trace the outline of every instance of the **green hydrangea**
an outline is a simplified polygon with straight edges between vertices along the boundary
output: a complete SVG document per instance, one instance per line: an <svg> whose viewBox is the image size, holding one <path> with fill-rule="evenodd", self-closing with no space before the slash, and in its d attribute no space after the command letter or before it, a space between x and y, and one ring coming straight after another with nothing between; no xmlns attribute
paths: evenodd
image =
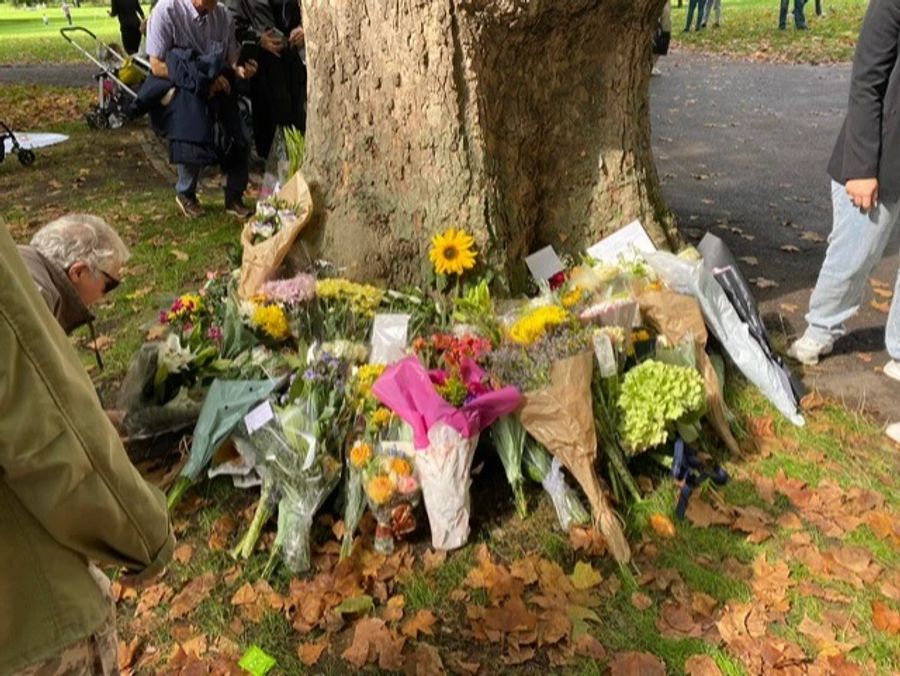
<svg viewBox="0 0 900 676"><path fill-rule="evenodd" d="M670 429L678 422L689 422L691 418L699 418L705 407L705 387L701 375L693 368L672 365L648 359L625 374L617 405L622 413L620 420L620 433L626 449L635 454L660 445L668 441Z"/></svg>

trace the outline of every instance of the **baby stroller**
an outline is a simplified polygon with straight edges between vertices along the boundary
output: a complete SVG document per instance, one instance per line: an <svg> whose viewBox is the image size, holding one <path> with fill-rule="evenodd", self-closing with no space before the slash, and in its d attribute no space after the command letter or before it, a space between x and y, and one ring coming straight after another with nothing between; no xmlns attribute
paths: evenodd
<svg viewBox="0 0 900 676"><path fill-rule="evenodd" d="M33 150L21 147L13 131L7 126L5 122L0 121L0 164L5 159L6 151L6 140L9 139L11 143L11 147L10 152L18 155L18 159L23 166L28 166L34 163L35 157Z"/></svg>
<svg viewBox="0 0 900 676"><path fill-rule="evenodd" d="M114 47L104 43L91 31L83 27L73 26L60 29L60 36L102 70L95 76L98 82L98 104L84 116L88 125L92 129L120 128L128 117L127 111L137 95L135 89L140 85L150 72L150 62L137 56L124 56ZM94 53L74 39L78 34L85 35L93 41Z"/></svg>

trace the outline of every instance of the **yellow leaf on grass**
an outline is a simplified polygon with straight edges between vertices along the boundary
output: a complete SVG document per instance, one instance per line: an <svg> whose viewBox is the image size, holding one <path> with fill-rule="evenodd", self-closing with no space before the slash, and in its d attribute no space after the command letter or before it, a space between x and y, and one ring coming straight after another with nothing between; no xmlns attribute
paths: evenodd
<svg viewBox="0 0 900 676"><path fill-rule="evenodd" d="M674 538L676 535L676 530L674 525L670 518L660 513L655 513L650 516L650 524L652 528L660 537L667 538Z"/></svg>
<svg viewBox="0 0 900 676"><path fill-rule="evenodd" d="M173 248L170 252L178 261L183 262L187 262L189 259L189 255L182 251Z"/></svg>
<svg viewBox="0 0 900 676"><path fill-rule="evenodd" d="M580 561L575 564L574 572L569 576L575 589L580 590L585 590L598 585L602 582L602 575L597 571L588 563Z"/></svg>

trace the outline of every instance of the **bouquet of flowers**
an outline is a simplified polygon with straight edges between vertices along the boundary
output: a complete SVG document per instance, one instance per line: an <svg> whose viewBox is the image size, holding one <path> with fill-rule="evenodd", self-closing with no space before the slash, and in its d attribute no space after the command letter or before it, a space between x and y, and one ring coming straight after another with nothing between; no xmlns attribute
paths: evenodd
<svg viewBox="0 0 900 676"><path fill-rule="evenodd" d="M318 300L318 314L322 322L320 338L327 341L340 338L356 342L363 342L367 340L375 312L384 300L384 292L379 288L369 285L360 284L341 278L327 278L316 280L316 292Z"/></svg>
<svg viewBox="0 0 900 676"><path fill-rule="evenodd" d="M544 447L533 439L527 437L523 457L523 461L527 474L533 481L540 483L550 497L556 513L560 527L564 531L568 532L572 525L588 525L591 521L591 515L584 507L576 491L569 486L562 471L562 465L559 459L551 456Z"/></svg>
<svg viewBox="0 0 900 676"><path fill-rule="evenodd" d="M303 339L312 340L315 326L318 322L314 312L315 306L315 279L311 274L300 273L291 278L268 281L260 287L258 296L269 303L278 305L283 309L291 335L299 340Z"/></svg>
<svg viewBox="0 0 900 676"><path fill-rule="evenodd" d="M388 367L372 388L377 398L413 428L416 452L415 461L431 526L433 546L437 549L454 549L466 544L469 532L469 494L471 462L480 432L500 417L514 411L521 403L521 395L513 386L494 390L483 370L470 358L462 356L457 373L437 370L430 373L416 356L410 356Z"/></svg>
<svg viewBox="0 0 900 676"><path fill-rule="evenodd" d="M247 224L250 243L254 245L269 239L286 227L292 226L297 220L297 213L287 201L272 196L257 202L255 215Z"/></svg>
<svg viewBox="0 0 900 676"><path fill-rule="evenodd" d="M515 507L520 518L525 518L528 514L527 502L524 492L524 478L522 472L522 465L527 433L516 415L511 414L501 417L490 426L491 437L495 448L501 460L509 484L513 492Z"/></svg>

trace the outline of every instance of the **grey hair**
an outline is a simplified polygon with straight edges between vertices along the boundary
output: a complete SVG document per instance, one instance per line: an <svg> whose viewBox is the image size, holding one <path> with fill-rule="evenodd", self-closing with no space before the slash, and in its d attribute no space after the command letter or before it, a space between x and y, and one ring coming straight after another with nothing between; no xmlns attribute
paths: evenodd
<svg viewBox="0 0 900 676"><path fill-rule="evenodd" d="M93 215L73 213L60 217L41 228L32 238L31 245L48 259L66 271L75 262L84 262L94 271L108 272L122 266L130 257L130 251L115 230L103 219Z"/></svg>

